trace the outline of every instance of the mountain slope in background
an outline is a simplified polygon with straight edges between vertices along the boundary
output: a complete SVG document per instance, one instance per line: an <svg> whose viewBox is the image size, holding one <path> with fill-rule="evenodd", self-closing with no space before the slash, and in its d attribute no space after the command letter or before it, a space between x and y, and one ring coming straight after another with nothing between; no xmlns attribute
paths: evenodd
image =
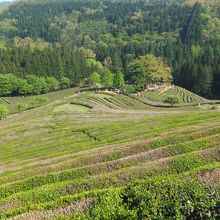
<svg viewBox="0 0 220 220"><path fill-rule="evenodd" d="M24 61L23 53L21 48L31 48L32 52L37 48L40 50L48 48L48 45L59 45L71 48L84 48L93 53L85 54L90 58L94 58L106 65L112 70L118 68L122 70L127 81L129 81L129 77L127 71L127 66L129 62L138 57L150 53L164 58L167 64L172 67L173 73L174 83L198 94L208 97L216 97L220 95L220 91L219 87L220 81L220 31L220 5L219 1L200 1L202 5L194 1L153 0L147 1L101 1L97 0L93 1L89 0L82 1L74 0L67 0L63 1L57 0L48 0L46 1L18 1L12 5L0 15L0 30L2 42L2 48L9 47L16 48L17 52L12 53L16 55L5 54L5 50L1 52L1 63L0 68L1 72L8 72L20 75L32 72L37 75L51 75L36 50L34 52L38 58L29 61L36 66L39 66L41 70L37 73L35 67L31 67L28 59ZM64 75L68 75L69 70L60 58L56 58L60 60L56 72L62 69ZM76 77L72 76L73 79L77 82Z"/></svg>

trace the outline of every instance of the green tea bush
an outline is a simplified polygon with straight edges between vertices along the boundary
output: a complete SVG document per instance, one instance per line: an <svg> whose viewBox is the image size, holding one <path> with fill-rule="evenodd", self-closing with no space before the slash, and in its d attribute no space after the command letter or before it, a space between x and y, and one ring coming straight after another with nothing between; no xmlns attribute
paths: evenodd
<svg viewBox="0 0 220 220"><path fill-rule="evenodd" d="M22 103L18 103L16 106L16 107L19 113L20 112L21 112L27 109L28 107L26 104Z"/></svg>
<svg viewBox="0 0 220 220"><path fill-rule="evenodd" d="M45 97L37 97L33 98L33 99L31 103L31 105L32 107L39 106L48 102L48 99Z"/></svg>
<svg viewBox="0 0 220 220"><path fill-rule="evenodd" d="M165 180L151 181L145 181L132 184L128 185L122 194L123 201L128 205L129 209L136 210L139 219L145 219L143 218L152 219L215 219L220 215L218 208L220 203L219 191L215 190L207 189L203 188L198 182L192 181L172 181L169 179Z"/></svg>
<svg viewBox="0 0 220 220"><path fill-rule="evenodd" d="M6 117L9 112L8 108L4 105L0 104L0 120L5 119L3 118L7 118Z"/></svg>
<svg viewBox="0 0 220 220"><path fill-rule="evenodd" d="M172 180L168 178L166 179L155 179L135 182L127 185L121 192L110 192L97 198L94 204L87 213L87 219L110 219L114 220L129 219L156 219L154 220L163 219L191 219L189 220L198 219L218 219L220 216L220 192L215 189L206 188L195 181L188 181Z"/></svg>
<svg viewBox="0 0 220 220"><path fill-rule="evenodd" d="M164 101L164 103L168 103L172 106L179 103L180 101L178 96L172 95L171 95L167 96L167 97Z"/></svg>
<svg viewBox="0 0 220 220"><path fill-rule="evenodd" d="M132 219L137 219L137 213L133 210L129 210L127 206L123 204L123 199L118 191L112 190L106 193L107 194L97 196L96 201L94 205L89 211L86 215L86 217L84 216L80 219L84 219L104 220L115 219L121 220Z"/></svg>

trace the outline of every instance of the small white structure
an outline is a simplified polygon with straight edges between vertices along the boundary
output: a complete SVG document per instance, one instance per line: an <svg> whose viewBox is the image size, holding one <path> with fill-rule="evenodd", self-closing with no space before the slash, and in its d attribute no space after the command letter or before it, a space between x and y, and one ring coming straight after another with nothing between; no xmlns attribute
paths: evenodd
<svg viewBox="0 0 220 220"><path fill-rule="evenodd" d="M148 83L150 84L146 84L145 87L146 90L151 91L159 90L164 88L167 87L167 84L163 83L162 84L152 83Z"/></svg>

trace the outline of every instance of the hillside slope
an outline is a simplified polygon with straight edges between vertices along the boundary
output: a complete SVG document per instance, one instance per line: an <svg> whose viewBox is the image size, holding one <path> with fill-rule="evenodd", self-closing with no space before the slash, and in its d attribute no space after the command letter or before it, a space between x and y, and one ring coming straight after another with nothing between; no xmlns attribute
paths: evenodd
<svg viewBox="0 0 220 220"><path fill-rule="evenodd" d="M94 91L88 92L88 88L78 88L78 87L49 93L40 95L32 96L27 96L23 97L19 96L15 97L0 97L0 104L5 105L9 110L10 114L18 112L18 107L20 104L24 106L28 109L31 104L35 98L45 98L47 103L51 103L58 99L62 100L63 98L64 100L68 97L71 97L72 94L76 92L82 95L78 95L72 102L72 104L83 104L92 108L104 109L108 108L113 109L118 109L145 110L150 108L150 106L157 106L166 107L171 106L163 101L170 95L177 96L179 99L179 103L175 105L181 107L187 106L194 105L210 104L209 108L213 105L220 102L217 100L209 100L195 94L189 91L177 86L171 86L173 87L168 87L154 91L145 91L140 94L139 93L131 95L119 94L114 92L106 91L101 91L94 93Z"/></svg>
<svg viewBox="0 0 220 220"><path fill-rule="evenodd" d="M167 97L167 96L172 95L176 96L179 98L179 102L187 104L188 103L204 103L208 102L208 100L189 91L187 91L187 90L177 86L174 86L170 87L165 87L165 88L153 91L146 91L141 94L140 97L143 100L145 98L155 102L164 102Z"/></svg>
<svg viewBox="0 0 220 220"><path fill-rule="evenodd" d="M128 101L131 99L118 95L99 94L88 92L67 95L65 99L59 97L49 104L41 107L10 116L5 120L0 122L0 142L1 146L0 163L0 218L23 219L81 219L91 219L95 216L99 219L118 219L124 213L128 217L130 211L117 211L117 207L124 207L120 201L116 199L119 195L124 196L124 187L135 179L144 180L139 187L138 183L125 189L133 199L139 194L129 191L138 187L151 190L153 186L148 182L150 177L153 182L159 184L157 190L167 189L165 184L168 177L168 185L176 180L172 187L179 187L185 194L184 188L188 184L182 185L177 182L196 181L201 184L209 185L218 192L220 173L220 150L219 146L220 136L220 112L216 110L203 110L197 107L173 109L169 110L145 106L143 103ZM199 196L205 193L201 185L196 188L195 194L200 190ZM205 200L208 210L212 204L209 200ZM195 210L200 208L192 201ZM107 211L112 206L112 212ZM181 215L186 216L180 209ZM158 205L162 200L158 198ZM162 206L158 206L162 213ZM157 195L162 195L160 190ZM170 217L175 215L170 212ZM85 107L79 109L80 105ZM190 199L186 193L186 198Z"/></svg>

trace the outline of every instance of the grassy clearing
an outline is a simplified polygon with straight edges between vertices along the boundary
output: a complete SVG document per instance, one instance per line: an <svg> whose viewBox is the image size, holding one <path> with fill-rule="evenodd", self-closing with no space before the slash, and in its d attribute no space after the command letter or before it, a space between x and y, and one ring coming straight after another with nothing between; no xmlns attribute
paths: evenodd
<svg viewBox="0 0 220 220"><path fill-rule="evenodd" d="M55 107L54 107L53 111L55 112L53 113L66 112L86 112L90 109L88 107L78 104L79 105L75 104L70 104L66 103L68 104L62 104Z"/></svg>
<svg viewBox="0 0 220 220"><path fill-rule="evenodd" d="M103 203L103 199L108 198L109 193L117 197L130 182L137 180L147 181L151 179L160 183L161 179L168 178L183 181L197 181L203 185L219 187L220 147L220 112L216 110L208 110L195 107L174 109L154 108L130 97L122 95L85 92L75 93L71 90L60 93L48 95L49 104L17 114L11 115L5 120L0 122L0 144L1 148L0 161L0 219L6 219L12 217L16 219L78 219L83 219L83 214L88 219L92 219L90 215L94 211L93 204L100 205L99 200ZM117 207L121 207L121 203L117 203ZM125 213L131 213L128 209ZM106 203L106 208L110 204Z"/></svg>

